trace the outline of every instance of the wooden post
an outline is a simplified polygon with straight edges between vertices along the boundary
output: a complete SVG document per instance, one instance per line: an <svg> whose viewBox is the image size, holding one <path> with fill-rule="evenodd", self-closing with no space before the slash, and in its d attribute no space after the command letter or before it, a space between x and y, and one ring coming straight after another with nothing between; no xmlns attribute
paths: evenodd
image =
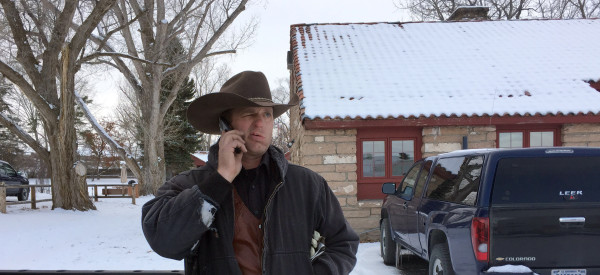
<svg viewBox="0 0 600 275"><path fill-rule="evenodd" d="M7 213L6 206L6 191L5 184L4 182L0 182L0 212L5 214Z"/></svg>
<svg viewBox="0 0 600 275"><path fill-rule="evenodd" d="M97 203L98 199L98 186L96 185L94 185L94 199Z"/></svg>
<svg viewBox="0 0 600 275"><path fill-rule="evenodd" d="M121 183L126 183L127 181L127 167L124 161L122 161L120 162L121 174L121 178L120 176Z"/></svg>
<svg viewBox="0 0 600 275"><path fill-rule="evenodd" d="M33 209L37 209L36 206L36 188L34 187L30 187L31 201L31 208Z"/></svg>
<svg viewBox="0 0 600 275"><path fill-rule="evenodd" d="M131 185L128 186L128 191L132 198L132 204L136 205L134 204L136 204L135 201L135 194L133 193L133 189Z"/></svg>

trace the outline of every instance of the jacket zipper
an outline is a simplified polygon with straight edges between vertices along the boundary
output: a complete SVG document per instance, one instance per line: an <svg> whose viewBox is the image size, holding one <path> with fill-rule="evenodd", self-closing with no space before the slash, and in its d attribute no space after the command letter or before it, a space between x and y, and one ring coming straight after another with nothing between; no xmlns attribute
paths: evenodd
<svg viewBox="0 0 600 275"><path fill-rule="evenodd" d="M266 253L265 253L267 246L267 226L266 226L269 219L267 213L268 211L272 201L275 195L283 184L283 180L281 180L277 186L275 188L268 200L267 204L263 213L264 220L261 226L263 227L263 241L262 262L261 267L263 275L264 274L266 274L265 269L265 265Z"/></svg>

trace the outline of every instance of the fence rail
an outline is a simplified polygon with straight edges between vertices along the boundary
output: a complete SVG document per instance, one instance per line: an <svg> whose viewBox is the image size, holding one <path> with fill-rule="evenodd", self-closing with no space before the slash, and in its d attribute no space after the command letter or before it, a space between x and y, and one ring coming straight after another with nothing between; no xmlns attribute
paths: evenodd
<svg viewBox="0 0 600 275"><path fill-rule="evenodd" d="M52 199L36 199L36 187L48 187L52 190L52 185L7 185L3 182L0 182L0 213L7 213L6 209L6 205L30 204L32 209L37 209L37 202L43 202L52 201ZM136 197L139 197L139 190L137 184L88 184L86 188L93 188L93 194L92 196L97 203L99 197L104 198L131 198L134 205L136 204ZM30 192L30 201L26 201L6 202L6 188L29 188ZM99 196L98 187L103 187L103 194ZM107 187L118 187L110 189Z"/></svg>

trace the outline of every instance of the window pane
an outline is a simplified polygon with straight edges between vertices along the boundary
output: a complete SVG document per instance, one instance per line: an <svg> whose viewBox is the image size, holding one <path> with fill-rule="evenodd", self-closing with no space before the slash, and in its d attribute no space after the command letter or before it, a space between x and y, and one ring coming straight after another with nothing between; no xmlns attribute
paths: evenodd
<svg viewBox="0 0 600 275"><path fill-rule="evenodd" d="M414 140L396 140L392 142L392 176L401 176L407 172L414 162Z"/></svg>
<svg viewBox="0 0 600 275"><path fill-rule="evenodd" d="M530 135L530 147L544 147L553 146L554 144L554 136L552 131L548 131L546 132L531 132Z"/></svg>
<svg viewBox="0 0 600 275"><path fill-rule="evenodd" d="M531 132L530 135L530 147L540 147L542 143L542 133L540 132Z"/></svg>
<svg viewBox="0 0 600 275"><path fill-rule="evenodd" d="M407 173L407 174L404 178L399 190L396 192L400 192L406 196L411 197L414 192L415 188L415 185L418 179L417 177L421 168L423 163L421 162L417 164Z"/></svg>
<svg viewBox="0 0 600 275"><path fill-rule="evenodd" d="M592 156L569 157L565 156L555 156L553 157L525 158L507 158L499 160L497 165L493 187L492 198L493 205L523 203L551 203L555 205L563 205L579 203L596 203L600 194L598 183L600 176L600 157ZM569 197L568 192L574 192L575 197ZM576 192L582 190L582 195Z"/></svg>
<svg viewBox="0 0 600 275"><path fill-rule="evenodd" d="M499 133L499 148L522 148L523 146L523 133L521 132L513 132L511 133Z"/></svg>
<svg viewBox="0 0 600 275"><path fill-rule="evenodd" d="M554 146L554 133L552 132L542 132L542 146Z"/></svg>
<svg viewBox="0 0 600 275"><path fill-rule="evenodd" d="M427 177L428 176L431 169L432 165L433 162L430 160L426 162L425 163L421 172L415 188L415 197L417 198L421 198L422 196L426 181Z"/></svg>
<svg viewBox="0 0 600 275"><path fill-rule="evenodd" d="M477 156L467 159L463 157L440 159L435 168L427 192L427 198L446 201L463 204L474 205L476 201L483 161L483 156Z"/></svg>
<svg viewBox="0 0 600 275"><path fill-rule="evenodd" d="M384 141L363 141L363 177L381 177L385 176L385 145Z"/></svg>

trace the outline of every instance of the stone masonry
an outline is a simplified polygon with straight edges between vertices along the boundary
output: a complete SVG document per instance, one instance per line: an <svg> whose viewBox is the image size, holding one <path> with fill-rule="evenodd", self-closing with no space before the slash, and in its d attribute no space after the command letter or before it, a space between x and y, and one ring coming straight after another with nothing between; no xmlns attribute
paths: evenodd
<svg viewBox="0 0 600 275"><path fill-rule="evenodd" d="M357 166L356 129L334 129L306 130L300 123L300 118L291 118L291 131L296 141L291 150L291 162L307 167L323 176L337 197L344 212L345 217L353 228L360 236L362 241L379 241L379 223L382 200L365 200L357 201ZM491 125L487 126L446 126L424 127L422 131L422 156L426 157L461 149L463 140L466 135L469 149L496 147L496 126ZM566 124L562 126L561 137L563 146L577 146L600 147L600 124ZM292 110L292 114L296 113Z"/></svg>
<svg viewBox="0 0 600 275"><path fill-rule="evenodd" d="M338 199L346 218L354 230L361 235L361 240L378 240L378 230L381 205L381 200L357 201L356 129L346 129L306 130L302 129L297 148L292 155L292 162L297 163L318 173L324 178ZM301 152L301 154L294 153Z"/></svg>
<svg viewBox="0 0 600 275"><path fill-rule="evenodd" d="M424 127L422 132L423 134L422 146L421 150L423 158L462 149L463 136L466 136L468 149L489 148L496 148L496 126L437 126L435 127Z"/></svg>
<svg viewBox="0 0 600 275"><path fill-rule="evenodd" d="M561 137L563 146L569 146L596 147L600 147L600 124L566 124L562 126Z"/></svg>

